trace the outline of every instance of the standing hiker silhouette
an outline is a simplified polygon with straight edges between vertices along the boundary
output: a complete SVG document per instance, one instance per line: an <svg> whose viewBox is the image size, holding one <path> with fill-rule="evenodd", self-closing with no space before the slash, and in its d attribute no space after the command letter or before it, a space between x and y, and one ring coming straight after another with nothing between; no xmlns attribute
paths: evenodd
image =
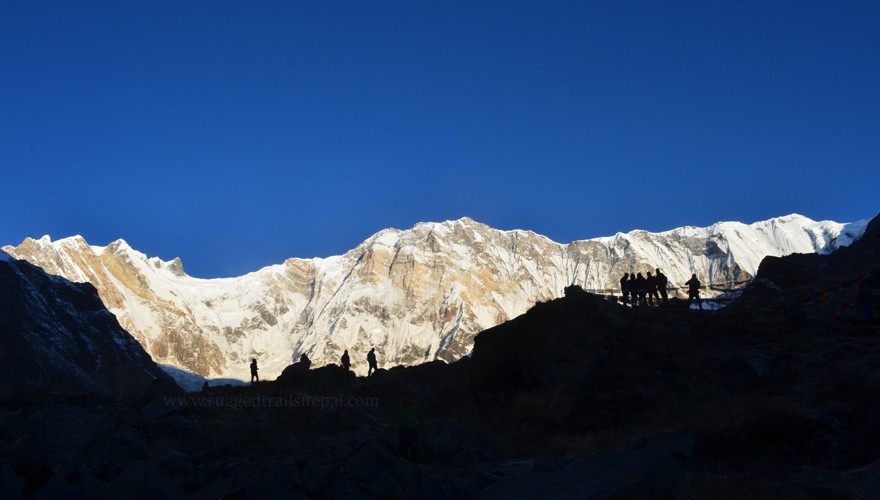
<svg viewBox="0 0 880 500"><path fill-rule="evenodd" d="M371 349L367 355L367 360L369 365L368 372L369 377L373 372L378 370L376 354L375 353L375 348L371 348Z"/></svg>
<svg viewBox="0 0 880 500"><path fill-rule="evenodd" d="M257 362L255 358L253 358L250 364L251 378L251 384L253 384L255 380L259 382L258 369Z"/></svg>
<svg viewBox="0 0 880 500"><path fill-rule="evenodd" d="M701 284L697 277L698 276L694 273L691 278L685 284L688 288L688 308L690 308L692 302L695 301L697 304L700 310L702 310L702 304L700 298L699 291Z"/></svg>
<svg viewBox="0 0 880 500"><path fill-rule="evenodd" d="M667 290L668 278L657 267L656 271L655 278L656 287L662 301L662 304L665 305L668 303L668 297Z"/></svg>

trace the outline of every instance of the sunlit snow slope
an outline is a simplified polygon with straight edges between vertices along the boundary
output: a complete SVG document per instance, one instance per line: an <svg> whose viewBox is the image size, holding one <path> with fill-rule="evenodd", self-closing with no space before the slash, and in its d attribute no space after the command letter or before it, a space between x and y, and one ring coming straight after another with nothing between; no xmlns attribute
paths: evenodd
<svg viewBox="0 0 880 500"><path fill-rule="evenodd" d="M320 259L291 259L240 277L208 280L187 276L178 258L168 262L150 258L119 240L104 247L90 246L82 237L27 239L16 247L3 247L7 253L74 281L93 283L108 308L158 362L177 366L204 376L247 378L250 357L259 359L262 379L272 378L305 351L317 366L337 361L344 348L349 350L356 372L366 372L365 353L375 345L381 366L418 363L436 359L451 361L468 354L474 334L523 313L536 302L559 297L564 287L575 283L587 289L614 288L624 272L644 272L659 267L669 276L670 285L683 284L695 271L705 284L750 279L763 257L798 253L829 252L860 237L867 221L847 225L828 221L816 222L796 214L751 224L724 221L706 228L686 227L660 233L639 231L561 245L531 231L499 231L467 218L439 223L421 223L408 230L384 229L344 255Z"/></svg>

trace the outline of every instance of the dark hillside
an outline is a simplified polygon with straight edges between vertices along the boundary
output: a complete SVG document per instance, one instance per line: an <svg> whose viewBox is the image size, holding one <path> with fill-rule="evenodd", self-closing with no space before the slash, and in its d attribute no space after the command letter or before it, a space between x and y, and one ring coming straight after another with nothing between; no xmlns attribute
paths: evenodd
<svg viewBox="0 0 880 500"><path fill-rule="evenodd" d="M440 362L386 369L361 379L336 366L312 367L293 365L277 380L246 387L213 387L183 399L171 397L136 403L69 400L4 408L0 414L0 474L4 496L47 496L236 498L240 497L503 498L873 498L880 485L880 282L880 221L874 219L862 239L830 256L798 255L763 261L757 278L737 301L721 311L692 311L680 304L634 310L570 287L564 297L534 306L528 313L477 335L471 357L449 365ZM398 455L396 427L403 404L412 398L424 414L418 458L410 461Z"/></svg>
<svg viewBox="0 0 880 500"><path fill-rule="evenodd" d="M150 391L176 389L176 384L158 367L135 339L119 325L115 317L105 308L93 286L75 283L47 274L43 270L24 261L10 260L0 261L0 384L0 400L9 398L26 399L52 396L69 397L92 395L115 398L137 398Z"/></svg>

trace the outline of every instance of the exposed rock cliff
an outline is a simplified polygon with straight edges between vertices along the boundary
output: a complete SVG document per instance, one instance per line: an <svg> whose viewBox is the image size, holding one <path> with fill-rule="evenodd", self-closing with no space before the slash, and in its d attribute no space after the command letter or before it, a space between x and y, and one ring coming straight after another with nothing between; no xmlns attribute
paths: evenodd
<svg viewBox="0 0 880 500"><path fill-rule="evenodd" d="M563 288L573 283L589 290L616 291L618 279L626 272L644 272L661 267L672 285L680 285L695 271L706 285L752 278L763 256L798 253L827 253L859 237L865 223L847 226L832 222L815 222L796 214L749 225L727 222L704 228L687 227L661 233L638 231L562 245L530 231L500 231L466 218L442 223L421 223L408 230L384 229L344 255L320 259L291 259L240 277L205 280L187 276L179 259L165 262L135 251L120 239L105 247L90 246L83 238L25 240L17 247L3 247L10 254L74 281L93 283L109 309L158 362L176 365L205 376L247 377L250 357L259 358L262 378L273 378L305 352L317 366L337 362L344 348L349 350L355 371L366 373L365 353L375 345L381 366L459 359L472 349L474 334L520 315L537 302L561 296Z"/></svg>

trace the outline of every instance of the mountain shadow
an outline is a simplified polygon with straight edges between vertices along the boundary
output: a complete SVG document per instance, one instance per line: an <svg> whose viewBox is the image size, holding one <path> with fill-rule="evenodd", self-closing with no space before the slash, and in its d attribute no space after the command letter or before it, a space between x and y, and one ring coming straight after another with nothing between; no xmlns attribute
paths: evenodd
<svg viewBox="0 0 880 500"><path fill-rule="evenodd" d="M94 395L117 398L139 397L148 392L176 391L176 385L153 361L136 340L118 324L115 317L105 308L92 285L73 283L63 278L49 275L39 268L24 261L5 259L0 262L0 359L0 399L37 398L48 396L75 396Z"/></svg>
<svg viewBox="0 0 880 500"><path fill-rule="evenodd" d="M860 241L828 255L797 255L763 261L753 283L726 309L702 312L678 306L631 309L571 286L561 298L539 303L523 315L477 335L471 356L454 363L433 362L411 367L393 367L362 378L334 365L318 367L291 366L279 379L241 387L216 387L204 394L167 399L162 405L106 404L102 411L69 400L54 403L50 414L73 415L99 431L26 441L49 433L45 404L0 411L0 471L3 495L187 497L414 498L749 498L873 498L880 475L880 324L878 320L880 219L873 219ZM405 458L398 452L401 408L419 408L418 453Z"/></svg>

